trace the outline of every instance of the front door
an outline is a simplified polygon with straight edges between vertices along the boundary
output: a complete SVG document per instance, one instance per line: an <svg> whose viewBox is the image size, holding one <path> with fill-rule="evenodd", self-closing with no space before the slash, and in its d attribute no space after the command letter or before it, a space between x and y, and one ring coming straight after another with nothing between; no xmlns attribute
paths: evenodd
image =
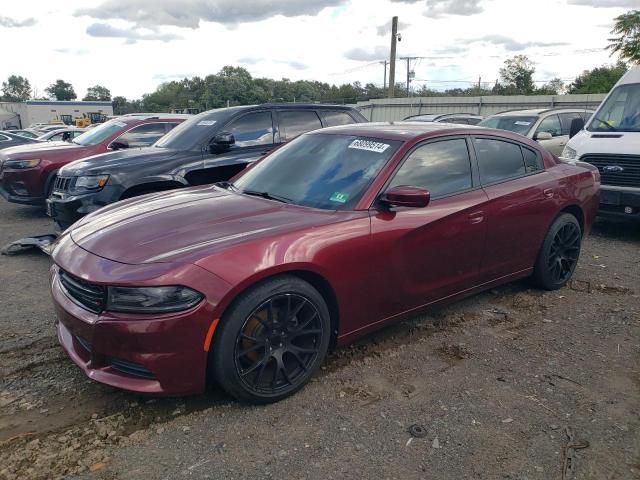
<svg viewBox="0 0 640 480"><path fill-rule="evenodd" d="M562 130L560 120L557 114L553 114L544 118L537 127L534 137L545 149L557 156L561 154L568 140L568 133L565 135ZM552 138L548 140L537 140L537 134L541 132L546 132L551 134Z"/></svg>

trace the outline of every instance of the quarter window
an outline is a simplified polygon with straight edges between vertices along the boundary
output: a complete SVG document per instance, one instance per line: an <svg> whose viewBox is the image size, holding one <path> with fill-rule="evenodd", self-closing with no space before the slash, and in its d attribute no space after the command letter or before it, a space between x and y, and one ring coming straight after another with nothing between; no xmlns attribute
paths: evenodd
<svg viewBox="0 0 640 480"><path fill-rule="evenodd" d="M323 120L326 126L330 127L335 126L351 124L355 123L355 120L348 114L344 112L332 111L322 112Z"/></svg>
<svg viewBox="0 0 640 480"><path fill-rule="evenodd" d="M465 139L454 139L425 144L417 148L409 155L395 175L389 187L404 185L420 187L429 190L431 196L435 198L467 190L472 187L471 166L467 144Z"/></svg>
<svg viewBox="0 0 640 480"><path fill-rule="evenodd" d="M235 146L242 147L273 144L273 130L272 117L270 112L265 111L247 114L231 122L224 130L233 134L235 138Z"/></svg>
<svg viewBox="0 0 640 480"><path fill-rule="evenodd" d="M480 179L483 184L489 184L506 180L524 175L526 170L522 152L520 146L516 144L500 140L481 138L476 138L474 142L479 165Z"/></svg>
<svg viewBox="0 0 640 480"><path fill-rule="evenodd" d="M538 171L545 169L543 163L541 156L535 152L527 148L521 147L522 152L524 157L526 172L531 173Z"/></svg>
<svg viewBox="0 0 640 480"><path fill-rule="evenodd" d="M554 114L547 117L542 120L538 128L536 133L543 132L547 132L554 136L558 136L562 135L562 130L560 122L558 116Z"/></svg>
<svg viewBox="0 0 640 480"><path fill-rule="evenodd" d="M284 136L284 141L288 141L304 133L314 130L322 128L320 120L317 114L313 111L284 111L279 113L280 123L280 130L281 136Z"/></svg>

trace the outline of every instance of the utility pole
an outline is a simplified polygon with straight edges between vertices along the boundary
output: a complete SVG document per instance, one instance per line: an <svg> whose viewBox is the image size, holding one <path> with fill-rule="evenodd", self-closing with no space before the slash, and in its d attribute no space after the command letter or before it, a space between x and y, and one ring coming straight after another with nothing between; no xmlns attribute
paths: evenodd
<svg viewBox="0 0 640 480"><path fill-rule="evenodd" d="M379 62L382 63L384 66L384 72L383 87L383 91L386 91L387 89L387 66L389 62L386 60L382 61L384 62Z"/></svg>
<svg viewBox="0 0 640 480"><path fill-rule="evenodd" d="M478 85L478 94L480 94L481 90L481 76L479 76Z"/></svg>
<svg viewBox="0 0 640 480"><path fill-rule="evenodd" d="M406 94L408 98L410 94L410 85L411 81L415 74L415 72L412 72L410 68L410 61L420 59L425 57L401 57L399 58L407 61L407 66L406 87Z"/></svg>
<svg viewBox="0 0 640 480"><path fill-rule="evenodd" d="M394 16L392 19L392 33L390 54L389 75L389 85L388 98L394 98L395 76L396 52L397 33L398 23L398 17Z"/></svg>

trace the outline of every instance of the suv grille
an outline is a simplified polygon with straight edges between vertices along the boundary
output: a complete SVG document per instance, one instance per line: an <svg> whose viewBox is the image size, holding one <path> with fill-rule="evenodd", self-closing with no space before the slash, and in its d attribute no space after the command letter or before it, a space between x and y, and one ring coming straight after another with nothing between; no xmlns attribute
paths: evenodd
<svg viewBox="0 0 640 480"><path fill-rule="evenodd" d="M61 177L57 176L55 180L54 186L53 190L59 192L68 192L70 188L73 178L74 177L67 177L69 178Z"/></svg>
<svg viewBox="0 0 640 480"><path fill-rule="evenodd" d="M70 298L83 307L88 310L95 313L100 313L104 309L106 294L106 287L90 283L73 276L66 272L60 270L59 275L60 281L65 291Z"/></svg>
<svg viewBox="0 0 640 480"><path fill-rule="evenodd" d="M640 155L633 155L589 154L581 157L580 160L591 164L597 167L600 172L601 178L601 184L606 185L621 186L640 187Z"/></svg>

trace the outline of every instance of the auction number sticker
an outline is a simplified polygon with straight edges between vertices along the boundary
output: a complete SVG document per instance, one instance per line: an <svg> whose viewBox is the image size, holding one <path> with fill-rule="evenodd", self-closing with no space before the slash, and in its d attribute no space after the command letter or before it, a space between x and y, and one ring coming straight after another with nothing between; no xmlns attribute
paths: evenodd
<svg viewBox="0 0 640 480"><path fill-rule="evenodd" d="M350 149L355 149L369 151L378 153L382 153L391 146L384 143L361 139L356 139L347 147Z"/></svg>
<svg viewBox="0 0 640 480"><path fill-rule="evenodd" d="M350 194L349 193L341 192L334 192L329 199L331 201L339 203L346 203L350 196Z"/></svg>
<svg viewBox="0 0 640 480"><path fill-rule="evenodd" d="M216 122L215 120L203 120L197 123L198 126L211 126L217 123Z"/></svg>
<svg viewBox="0 0 640 480"><path fill-rule="evenodd" d="M514 121L515 125L524 126L529 126L531 123L532 122L522 121Z"/></svg>

